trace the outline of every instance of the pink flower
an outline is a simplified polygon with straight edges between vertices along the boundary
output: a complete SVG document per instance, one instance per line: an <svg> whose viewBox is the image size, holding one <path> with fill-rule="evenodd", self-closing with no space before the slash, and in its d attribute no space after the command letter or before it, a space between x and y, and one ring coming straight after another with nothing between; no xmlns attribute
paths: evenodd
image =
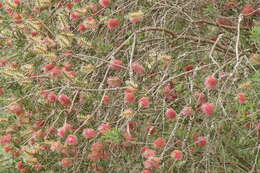
<svg viewBox="0 0 260 173"><path fill-rule="evenodd" d="M256 132L259 133L260 133L260 124L256 124Z"/></svg>
<svg viewBox="0 0 260 173"><path fill-rule="evenodd" d="M145 70L143 66L137 62L135 62L131 64L132 69L135 74L136 72L139 76L143 76L145 72Z"/></svg>
<svg viewBox="0 0 260 173"><path fill-rule="evenodd" d="M165 112L166 117L170 119L174 119L176 116L177 115L174 109L170 108L168 110L167 108L166 114Z"/></svg>
<svg viewBox="0 0 260 173"><path fill-rule="evenodd" d="M97 134L97 132L93 129L87 128L89 129L84 129L83 132L83 136L87 139L95 138Z"/></svg>
<svg viewBox="0 0 260 173"><path fill-rule="evenodd" d="M143 153L143 157L146 158L151 158L156 156L156 152L154 150L147 148Z"/></svg>
<svg viewBox="0 0 260 173"><path fill-rule="evenodd" d="M145 161L144 161L143 165L144 163L144 168L149 169L153 169L161 167L160 166L160 158L156 157L152 157L154 158L151 158Z"/></svg>
<svg viewBox="0 0 260 173"><path fill-rule="evenodd" d="M200 146L205 146L207 142L207 138L203 136L196 136L195 139L195 143Z"/></svg>
<svg viewBox="0 0 260 173"><path fill-rule="evenodd" d="M145 146L141 148L140 151L141 153L145 153L143 152L147 151L145 150L150 148L148 146Z"/></svg>
<svg viewBox="0 0 260 173"><path fill-rule="evenodd" d="M184 67L183 66L183 70L187 72L188 71L190 71L194 69L194 66L192 65L188 65Z"/></svg>
<svg viewBox="0 0 260 173"><path fill-rule="evenodd" d="M120 78L116 76L117 77L108 77L107 82L108 85L112 87L117 87L121 85L122 83L122 82Z"/></svg>
<svg viewBox="0 0 260 173"><path fill-rule="evenodd" d="M99 4L103 7L109 7L111 3L111 0L99 0Z"/></svg>
<svg viewBox="0 0 260 173"><path fill-rule="evenodd" d="M185 106L181 112L181 115L186 116L191 116L195 114L195 113L192 107Z"/></svg>
<svg viewBox="0 0 260 173"><path fill-rule="evenodd" d="M245 15L246 16L250 16L254 15L255 11L254 13L255 10L255 7L250 4L246 4L241 12L241 14Z"/></svg>
<svg viewBox="0 0 260 173"><path fill-rule="evenodd" d="M113 19L109 19L107 23L107 27L110 29L115 29L119 27L120 26L119 21L117 18L111 18Z"/></svg>
<svg viewBox="0 0 260 173"><path fill-rule="evenodd" d="M78 141L77 136L73 135L69 135L66 140L66 144L71 145L77 145L78 143Z"/></svg>
<svg viewBox="0 0 260 173"><path fill-rule="evenodd" d="M164 138L158 138L153 142L155 143L153 143L155 148L160 149L158 148L163 148L164 147L166 143Z"/></svg>
<svg viewBox="0 0 260 173"><path fill-rule="evenodd" d="M21 161L20 160L17 164L17 169L21 170L22 169L24 168L23 162Z"/></svg>
<svg viewBox="0 0 260 173"><path fill-rule="evenodd" d="M22 106L18 104L13 104L15 105L11 105L9 108L10 111L18 116L24 113L24 110Z"/></svg>
<svg viewBox="0 0 260 173"><path fill-rule="evenodd" d="M123 65L124 65L122 61L118 60L113 58L111 61L111 65L110 66L112 69L121 70L123 69Z"/></svg>
<svg viewBox="0 0 260 173"><path fill-rule="evenodd" d="M73 164L73 160L70 158L63 158L61 161L61 166L64 168L68 168L72 166Z"/></svg>
<svg viewBox="0 0 260 173"><path fill-rule="evenodd" d="M150 99L147 97L143 97L140 99L139 99L138 103L139 101L139 106L142 108L148 108L150 104Z"/></svg>
<svg viewBox="0 0 260 173"><path fill-rule="evenodd" d="M75 21L79 19L79 15L81 15L77 12L71 12L70 19Z"/></svg>
<svg viewBox="0 0 260 173"><path fill-rule="evenodd" d="M70 103L70 98L66 95L65 94L61 94L58 98L58 101L63 105L68 106Z"/></svg>
<svg viewBox="0 0 260 173"><path fill-rule="evenodd" d="M46 134L47 133L42 130L37 130L39 131L34 132L34 135L36 138L40 138L41 139L45 137Z"/></svg>
<svg viewBox="0 0 260 173"><path fill-rule="evenodd" d="M103 124L101 124L98 128L98 130L101 131L99 132L103 134L110 130L112 127L107 123Z"/></svg>
<svg viewBox="0 0 260 173"><path fill-rule="evenodd" d="M126 91L124 99L124 103L134 103L135 101L135 94L131 93L127 93Z"/></svg>
<svg viewBox="0 0 260 173"><path fill-rule="evenodd" d="M237 96L236 100L237 99L240 103L244 103L247 102L247 95L244 93L238 93Z"/></svg>
<svg viewBox="0 0 260 173"><path fill-rule="evenodd" d="M183 156L183 155L182 151L178 150L175 150L171 152L171 155L172 159L177 160L182 160Z"/></svg>
<svg viewBox="0 0 260 173"><path fill-rule="evenodd" d="M63 136L64 138L67 132L67 130L63 127L59 128L57 130L57 135L63 138Z"/></svg>
<svg viewBox="0 0 260 173"><path fill-rule="evenodd" d="M47 99L48 101L53 103L54 102L57 100L57 95L53 92L49 92L51 93L48 93Z"/></svg>
<svg viewBox="0 0 260 173"><path fill-rule="evenodd" d="M103 98L104 105L105 104L109 104L111 100L109 96L105 95Z"/></svg>
<svg viewBox="0 0 260 173"><path fill-rule="evenodd" d="M204 84L208 89L215 89L218 82L218 80L213 76L208 76L205 81Z"/></svg>
<svg viewBox="0 0 260 173"><path fill-rule="evenodd" d="M215 106L212 104L204 103L201 107L202 112L207 115L209 116L213 115L215 110Z"/></svg>
<svg viewBox="0 0 260 173"><path fill-rule="evenodd" d="M9 134L2 136L0 139L0 144L8 144L12 142L12 138L11 134Z"/></svg>
<svg viewBox="0 0 260 173"><path fill-rule="evenodd" d="M58 67L55 67L53 68L49 71L53 77L57 77L61 76L62 72L62 69Z"/></svg>
<svg viewBox="0 0 260 173"><path fill-rule="evenodd" d="M92 151L99 152L103 150L104 148L104 144L100 142L96 142L91 145L91 149Z"/></svg>
<svg viewBox="0 0 260 173"><path fill-rule="evenodd" d="M148 169L144 170L140 173L154 173L150 170L146 170Z"/></svg>

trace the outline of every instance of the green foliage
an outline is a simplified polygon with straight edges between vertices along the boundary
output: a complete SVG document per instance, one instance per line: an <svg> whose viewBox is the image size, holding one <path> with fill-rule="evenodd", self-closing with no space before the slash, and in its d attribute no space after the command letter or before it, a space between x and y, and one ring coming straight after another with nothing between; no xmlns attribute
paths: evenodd
<svg viewBox="0 0 260 173"><path fill-rule="evenodd" d="M256 42L260 42L260 28L258 25L257 27L253 27L250 33L251 33L251 40L255 41Z"/></svg>
<svg viewBox="0 0 260 173"><path fill-rule="evenodd" d="M101 137L101 141L102 140L106 142L113 142L119 144L122 140L122 134L120 130L116 128L112 128L112 129L108 131L104 134L105 135Z"/></svg>

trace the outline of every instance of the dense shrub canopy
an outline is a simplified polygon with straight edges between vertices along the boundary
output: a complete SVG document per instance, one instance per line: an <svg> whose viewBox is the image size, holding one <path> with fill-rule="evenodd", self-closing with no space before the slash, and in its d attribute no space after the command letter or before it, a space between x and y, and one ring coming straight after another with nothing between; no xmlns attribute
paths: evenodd
<svg viewBox="0 0 260 173"><path fill-rule="evenodd" d="M1 165L0 172L112 172L129 172L133 173L172 172L256 172L259 168L259 142L260 126L259 122L260 56L260 5L258 1L230 0L120 0L6 0L0 3L0 151Z"/></svg>

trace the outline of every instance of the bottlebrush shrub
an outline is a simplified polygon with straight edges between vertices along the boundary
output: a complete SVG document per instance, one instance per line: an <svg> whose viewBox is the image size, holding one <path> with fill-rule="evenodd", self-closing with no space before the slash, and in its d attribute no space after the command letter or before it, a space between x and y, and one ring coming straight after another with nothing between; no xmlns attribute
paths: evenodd
<svg viewBox="0 0 260 173"><path fill-rule="evenodd" d="M258 93L259 89L259 40L258 11L251 15L252 8L257 9L257 4L250 1L251 6L231 0L220 3L216 1L197 1L191 4L184 4L180 1L174 1L176 6L186 13L175 13L176 8L170 8L170 1L161 1L158 7L154 1L120 0L63 0L5 0L0 2L0 154L0 172L62 172L66 173L97 172L152 172L190 172L190 167L195 167L202 172L239 172L238 168L232 165L243 165L235 156L222 153L233 151L252 165L245 165L252 170L256 156L256 147L259 137L258 109L259 105ZM238 36L238 17L241 12L243 16ZM204 163L206 155L207 164L215 166L202 167L200 163ZM221 38L217 40L219 34L223 34ZM248 136L251 140L243 140ZM199 21L186 20L187 18ZM217 157L214 153L220 153Z"/></svg>

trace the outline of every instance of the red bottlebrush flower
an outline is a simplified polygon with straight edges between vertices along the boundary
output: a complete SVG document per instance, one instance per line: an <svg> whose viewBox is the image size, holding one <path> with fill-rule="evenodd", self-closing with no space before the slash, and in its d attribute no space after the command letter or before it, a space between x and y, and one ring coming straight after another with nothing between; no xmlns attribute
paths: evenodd
<svg viewBox="0 0 260 173"><path fill-rule="evenodd" d="M208 89L215 89L217 85L218 81L214 76L208 76L205 81L204 84Z"/></svg>
<svg viewBox="0 0 260 173"><path fill-rule="evenodd" d="M192 65L188 65L184 67L183 70L186 71L190 71L194 69L194 66Z"/></svg>
<svg viewBox="0 0 260 173"><path fill-rule="evenodd" d="M214 114L215 110L215 106L212 104L204 103L201 107L202 112L206 115L210 116Z"/></svg>
<svg viewBox="0 0 260 173"><path fill-rule="evenodd" d="M82 34L83 33L87 30L87 27L83 24L79 24L79 30Z"/></svg>
<svg viewBox="0 0 260 173"><path fill-rule="evenodd" d="M3 144L8 144L12 142L12 135L11 134L7 134L7 135L1 137L0 139L0 143Z"/></svg>
<svg viewBox="0 0 260 173"><path fill-rule="evenodd" d="M57 100L57 96L54 92L50 92L49 94L48 92L47 100L52 103L56 101Z"/></svg>
<svg viewBox="0 0 260 173"><path fill-rule="evenodd" d="M148 169L144 170L143 169L141 173L154 173L150 170L146 170Z"/></svg>
<svg viewBox="0 0 260 173"><path fill-rule="evenodd" d="M110 68L118 70L122 70L123 69L123 65L124 65L122 61L118 60L113 58L111 61L111 63Z"/></svg>
<svg viewBox="0 0 260 173"><path fill-rule="evenodd" d="M129 121L127 125L131 131L132 130L133 130L137 128L137 122L133 121Z"/></svg>
<svg viewBox="0 0 260 173"><path fill-rule="evenodd" d="M254 15L255 11L255 7L250 4L246 4L241 12L241 14L246 16L250 16Z"/></svg>
<svg viewBox="0 0 260 173"><path fill-rule="evenodd" d="M121 85L122 83L122 82L120 78L116 76L117 77L108 77L107 82L108 85L112 87L117 87Z"/></svg>
<svg viewBox="0 0 260 173"><path fill-rule="evenodd" d="M74 4L73 2L68 2L66 6L67 9L70 10L73 8Z"/></svg>
<svg viewBox="0 0 260 173"><path fill-rule="evenodd" d="M113 19L109 19L107 23L107 27L110 29L115 29L119 27L120 25L119 20L116 18L111 18Z"/></svg>
<svg viewBox="0 0 260 173"><path fill-rule="evenodd" d="M78 141L77 136L73 135L69 135L66 140L66 144L71 145L77 145L78 143Z"/></svg>
<svg viewBox="0 0 260 173"><path fill-rule="evenodd" d="M96 142L91 145L91 149L92 151L99 152L103 150L104 148L104 144L100 142Z"/></svg>
<svg viewBox="0 0 260 173"><path fill-rule="evenodd" d="M103 7L109 7L111 3L111 0L99 0L99 4Z"/></svg>
<svg viewBox="0 0 260 173"><path fill-rule="evenodd" d="M22 16L20 14L16 13L15 13L11 15L13 16L12 17L14 21L16 24L20 24L23 23L22 18Z"/></svg>
<svg viewBox="0 0 260 173"><path fill-rule="evenodd" d="M53 68L49 71L53 77L59 77L62 73L62 69L58 67L55 67Z"/></svg>
<svg viewBox="0 0 260 173"><path fill-rule="evenodd" d="M89 129L85 129L83 130L83 134L82 135L87 139L91 139L96 137L97 133L94 129L87 128Z"/></svg>
<svg viewBox="0 0 260 173"><path fill-rule="evenodd" d="M58 97L58 101L63 105L68 106L70 103L71 102L69 97L67 95L63 94L62 94Z"/></svg>
<svg viewBox="0 0 260 173"><path fill-rule="evenodd" d="M68 168L72 166L73 165L73 161L72 158L63 158L61 161L61 166L64 168Z"/></svg>
<svg viewBox="0 0 260 173"><path fill-rule="evenodd" d="M207 138L203 136L197 136L193 139L195 139L195 143L200 146L205 146L207 142Z"/></svg>
<svg viewBox="0 0 260 173"><path fill-rule="evenodd" d="M45 137L46 136L46 132L43 131L43 130L39 130L33 133L35 137L41 139Z"/></svg>
<svg viewBox="0 0 260 173"><path fill-rule="evenodd" d="M177 115L174 109L170 108L168 110L167 108L166 114L165 112L166 117L170 119L174 119L176 116Z"/></svg>
<svg viewBox="0 0 260 173"><path fill-rule="evenodd" d="M161 148L163 148L165 146L166 142L164 138L157 138L153 143L154 147L158 149Z"/></svg>
<svg viewBox="0 0 260 173"><path fill-rule="evenodd" d="M135 101L135 97L136 99L135 94L131 93L125 93L124 99L124 103L134 103Z"/></svg>
<svg viewBox="0 0 260 173"><path fill-rule="evenodd" d="M143 76L145 72L145 70L143 66L137 62L135 62L131 64L132 69L134 73L138 74L139 76Z"/></svg>
<svg viewBox="0 0 260 173"><path fill-rule="evenodd" d="M0 4L0 10L3 6L3 3L1 1Z"/></svg>
<svg viewBox="0 0 260 173"><path fill-rule="evenodd" d="M153 169L161 167L160 166L160 158L156 157L152 157L154 158L151 158L145 161L144 161L143 165L144 163L144 168L147 169Z"/></svg>
<svg viewBox="0 0 260 173"><path fill-rule="evenodd" d="M107 123L103 124L102 124L98 127L98 131L103 134L110 130L111 130L112 127Z"/></svg>
<svg viewBox="0 0 260 173"><path fill-rule="evenodd" d="M18 104L13 104L15 105L11 105L9 108L10 111L18 116L23 114L24 112L24 110L22 106Z"/></svg>
<svg viewBox="0 0 260 173"><path fill-rule="evenodd" d="M201 92L195 92L195 96L197 97L197 103L200 105L204 104L204 102L205 104L207 100L205 94Z"/></svg>
<svg viewBox="0 0 260 173"><path fill-rule="evenodd" d="M182 160L183 159L183 155L182 151L178 150L175 150L171 152L171 158L174 160Z"/></svg>
<svg viewBox="0 0 260 173"><path fill-rule="evenodd" d="M209 39L212 41L216 41L218 39L216 38L218 37L214 36Z"/></svg>
<svg viewBox="0 0 260 173"><path fill-rule="evenodd" d="M143 157L146 158L151 158L156 156L156 152L154 150L147 148L143 153Z"/></svg>
<svg viewBox="0 0 260 173"><path fill-rule="evenodd" d="M236 98L240 103L244 103L247 102L247 95L244 93L238 93Z"/></svg>
<svg viewBox="0 0 260 173"><path fill-rule="evenodd" d="M147 150L145 149L149 149L149 147L148 146L145 146L141 148L140 152L143 153Z"/></svg>
<svg viewBox="0 0 260 173"><path fill-rule="evenodd" d="M147 97L143 97L140 99L139 99L138 103L139 101L139 106L142 108L148 108L150 104L150 99Z"/></svg>
<svg viewBox="0 0 260 173"><path fill-rule="evenodd" d="M4 88L0 88L0 96L3 96L4 94Z"/></svg>
<svg viewBox="0 0 260 173"><path fill-rule="evenodd" d="M103 103L105 104L109 104L111 100L109 96L105 95L103 98Z"/></svg>
<svg viewBox="0 0 260 173"><path fill-rule="evenodd" d="M231 23L228 19L222 18L217 18L216 20L217 24L223 25L232 26L233 25L232 22Z"/></svg>
<svg viewBox="0 0 260 173"><path fill-rule="evenodd" d="M17 164L17 169L21 170L22 169L24 168L23 162L21 161L20 160Z"/></svg>
<svg viewBox="0 0 260 173"><path fill-rule="evenodd" d="M256 132L259 133L260 133L260 123L258 124L256 124Z"/></svg>
<svg viewBox="0 0 260 173"><path fill-rule="evenodd" d="M138 90L131 87L127 88L126 87L125 93L134 93Z"/></svg>
<svg viewBox="0 0 260 173"><path fill-rule="evenodd" d="M64 138L67 132L67 130L63 127L59 128L57 130L57 135L63 138Z"/></svg>
<svg viewBox="0 0 260 173"><path fill-rule="evenodd" d="M1 59L0 62L0 67L2 67L6 65L6 63L10 60L8 59Z"/></svg>
<svg viewBox="0 0 260 173"><path fill-rule="evenodd" d="M70 17L70 19L75 21L78 20L79 20L79 18L80 14L77 12L71 12Z"/></svg>
<svg viewBox="0 0 260 173"><path fill-rule="evenodd" d="M7 153L12 151L13 149L11 146L7 145L6 144L3 148L4 152L6 152Z"/></svg>
<svg viewBox="0 0 260 173"><path fill-rule="evenodd" d="M16 5L20 5L21 4L21 0L13 0L13 1Z"/></svg>
<svg viewBox="0 0 260 173"><path fill-rule="evenodd" d="M182 110L181 113L181 115L186 116L191 116L195 114L195 113L192 107L185 106Z"/></svg>

